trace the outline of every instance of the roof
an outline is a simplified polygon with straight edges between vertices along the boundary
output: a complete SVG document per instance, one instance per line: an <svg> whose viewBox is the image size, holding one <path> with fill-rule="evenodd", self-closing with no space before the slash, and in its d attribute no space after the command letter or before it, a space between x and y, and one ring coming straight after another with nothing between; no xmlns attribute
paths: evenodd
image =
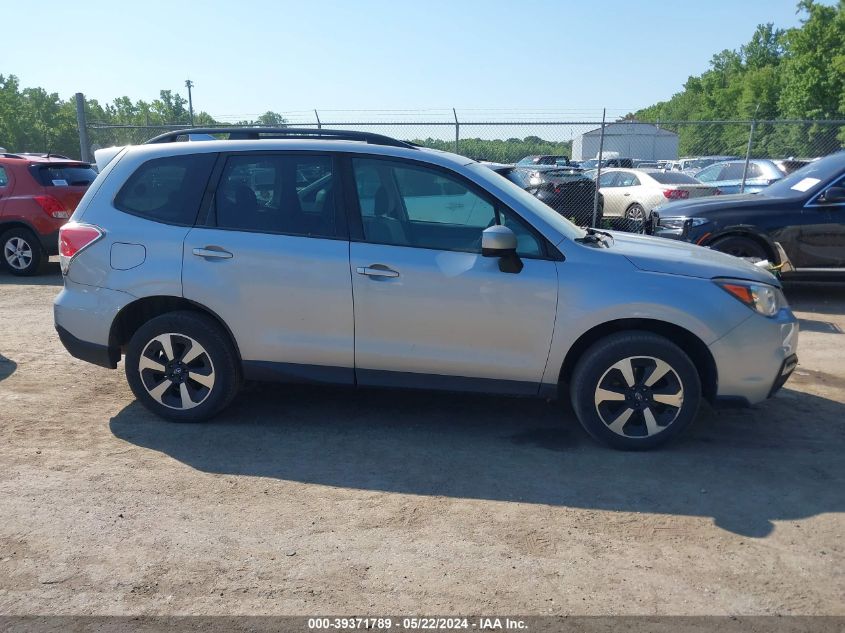
<svg viewBox="0 0 845 633"><path fill-rule="evenodd" d="M632 135L655 136L677 137L678 135L672 131L661 128L656 125L648 123L626 121L606 124L604 127L604 132L605 136L612 135ZM601 132L601 126L581 134L580 136L598 136Z"/></svg>
<svg viewBox="0 0 845 633"><path fill-rule="evenodd" d="M63 155L49 154L12 153L5 152L0 154L0 159L7 159L11 161L25 161L29 163L73 163L86 164L78 160L69 158Z"/></svg>

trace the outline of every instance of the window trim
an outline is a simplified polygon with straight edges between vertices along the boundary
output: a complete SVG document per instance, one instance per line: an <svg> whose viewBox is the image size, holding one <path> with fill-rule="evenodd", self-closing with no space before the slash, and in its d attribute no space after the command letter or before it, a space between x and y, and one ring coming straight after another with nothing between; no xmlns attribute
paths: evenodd
<svg viewBox="0 0 845 633"><path fill-rule="evenodd" d="M329 151L301 150L256 150L247 152L239 151L220 152L204 195L195 226L217 230L268 235L275 235L313 239L349 241L349 228L348 215L339 206L343 199L345 208L345 187L342 178L338 178L342 171L342 167L338 153ZM316 156L330 159L332 163L332 173L334 180L334 186L339 188L334 197L335 236L313 235L298 233L237 228L218 226L214 201L228 158L249 156L265 158L276 156Z"/></svg>
<svg viewBox="0 0 845 633"><path fill-rule="evenodd" d="M565 257L554 245L514 209L462 174L443 166L416 159L377 154L341 152L344 173L345 195L344 199L349 221L350 241L355 242L443 252L458 252L481 255L480 250L450 249L410 245L399 245L372 241L365 238L363 228L363 219L358 196L353 164L353 159L377 160L390 163L406 164L439 172L450 178L457 180L470 191L492 206L498 223L502 210L516 218L537 241L541 251L541 255L519 255L522 259L557 261L564 261Z"/></svg>

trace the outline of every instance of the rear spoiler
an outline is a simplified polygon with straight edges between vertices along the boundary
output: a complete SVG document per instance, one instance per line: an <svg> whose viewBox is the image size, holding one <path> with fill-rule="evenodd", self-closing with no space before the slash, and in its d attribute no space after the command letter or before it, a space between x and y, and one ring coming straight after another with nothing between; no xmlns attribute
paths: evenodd
<svg viewBox="0 0 845 633"><path fill-rule="evenodd" d="M111 147L95 150L94 155L98 173L102 171L111 161L115 156L123 150L125 146L114 146L116 147Z"/></svg>

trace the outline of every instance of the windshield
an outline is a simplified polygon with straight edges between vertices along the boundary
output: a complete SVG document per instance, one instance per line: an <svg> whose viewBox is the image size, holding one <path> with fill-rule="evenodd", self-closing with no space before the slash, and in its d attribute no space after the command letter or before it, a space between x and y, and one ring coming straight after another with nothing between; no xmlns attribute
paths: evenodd
<svg viewBox="0 0 845 633"><path fill-rule="evenodd" d="M845 169L845 152L841 151L810 163L765 188L761 193L767 196L788 197L802 197L807 194L814 194L828 184L830 180L842 174Z"/></svg>
<svg viewBox="0 0 845 633"><path fill-rule="evenodd" d="M466 166L473 170L476 175L486 182L496 187L504 189L524 206L569 239L581 238L587 235L585 231L566 219L544 203L509 180L490 169L478 163L471 163Z"/></svg>

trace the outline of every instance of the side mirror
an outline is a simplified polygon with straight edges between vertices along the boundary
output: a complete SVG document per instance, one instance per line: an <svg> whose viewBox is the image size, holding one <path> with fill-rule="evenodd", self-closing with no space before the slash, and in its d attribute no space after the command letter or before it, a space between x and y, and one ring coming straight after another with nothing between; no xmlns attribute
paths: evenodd
<svg viewBox="0 0 845 633"><path fill-rule="evenodd" d="M828 188L820 198L820 201L824 203L836 203L845 202L845 188L836 186Z"/></svg>
<svg viewBox="0 0 845 633"><path fill-rule="evenodd" d="M482 233L482 256L487 257L499 257L499 271L507 273L518 273L523 269L523 264L516 251L517 247L517 238L513 231L506 226L496 225L487 228Z"/></svg>

